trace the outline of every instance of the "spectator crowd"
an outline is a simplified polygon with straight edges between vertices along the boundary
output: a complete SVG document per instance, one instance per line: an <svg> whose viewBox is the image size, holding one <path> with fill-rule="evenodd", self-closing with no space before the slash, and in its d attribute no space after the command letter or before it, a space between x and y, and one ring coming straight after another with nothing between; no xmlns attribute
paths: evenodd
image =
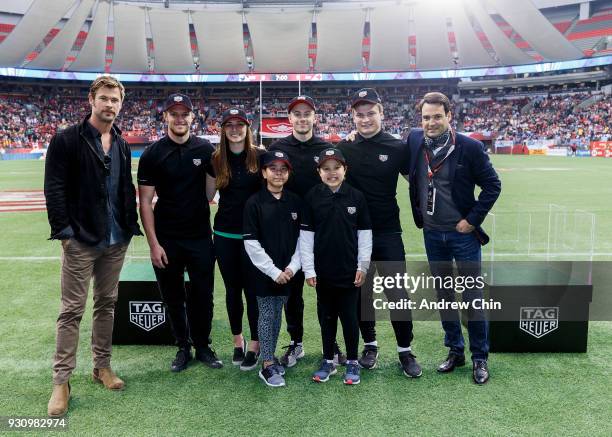
<svg viewBox="0 0 612 437"><path fill-rule="evenodd" d="M572 93L470 98L456 102L453 111L454 124L458 130L466 132L484 132L495 138L513 141L517 144L531 139L553 139L561 146L574 139L591 141L611 139L612 102L605 97L586 107L577 110L578 105L592 96L587 92ZM67 87L22 85L9 87L0 85L0 148L45 148L55 132L84 118L89 110L86 94L78 89ZM144 90L129 91L117 123L125 134L145 138L151 141L163 136L164 126L161 111L163 96L153 97ZM253 128L258 129L259 113L259 98L251 96L228 96L208 92L206 97L197 90L193 99L197 109L193 130L196 135L214 135L220 133L220 115L232 105L244 109L254 121ZM354 128L347 106L348 97L346 89L331 87L320 95L311 93L317 102L318 134L335 134L342 137ZM384 106L385 129L392 134L405 135L410 127L419 126L419 120L415 106L418 97L414 90L403 90L399 88L380 88ZM264 97L262 108L263 116L284 117L290 96L275 96L273 92Z"/></svg>

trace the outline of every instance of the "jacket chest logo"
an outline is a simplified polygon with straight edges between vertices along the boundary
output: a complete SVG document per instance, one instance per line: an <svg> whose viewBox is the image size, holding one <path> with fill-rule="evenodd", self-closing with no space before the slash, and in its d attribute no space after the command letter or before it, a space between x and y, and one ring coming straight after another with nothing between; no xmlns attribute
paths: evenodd
<svg viewBox="0 0 612 437"><path fill-rule="evenodd" d="M196 167L201 165L201 159L197 158L199 159L193 159L193 163Z"/></svg>
<svg viewBox="0 0 612 437"><path fill-rule="evenodd" d="M347 207L347 212L352 215L356 213L356 207L352 206L351 207Z"/></svg>
<svg viewBox="0 0 612 437"><path fill-rule="evenodd" d="M320 157L316 156L314 158L315 163L319 164L317 163L319 163L319 158Z"/></svg>
<svg viewBox="0 0 612 437"><path fill-rule="evenodd" d="M294 221L297 220L298 216L297 212L291 212L291 216Z"/></svg>
<svg viewBox="0 0 612 437"><path fill-rule="evenodd" d="M386 162L388 159L388 155L384 155L382 154L378 156L379 160L382 162Z"/></svg>

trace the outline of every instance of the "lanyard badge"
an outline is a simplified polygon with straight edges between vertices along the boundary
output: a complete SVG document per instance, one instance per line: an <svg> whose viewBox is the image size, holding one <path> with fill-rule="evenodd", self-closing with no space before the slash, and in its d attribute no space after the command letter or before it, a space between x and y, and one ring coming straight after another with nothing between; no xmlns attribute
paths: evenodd
<svg viewBox="0 0 612 437"><path fill-rule="evenodd" d="M436 192L437 191L433 184L433 180L431 178L429 184L428 182L427 201L427 207L426 212L429 216L434 215L435 204Z"/></svg>

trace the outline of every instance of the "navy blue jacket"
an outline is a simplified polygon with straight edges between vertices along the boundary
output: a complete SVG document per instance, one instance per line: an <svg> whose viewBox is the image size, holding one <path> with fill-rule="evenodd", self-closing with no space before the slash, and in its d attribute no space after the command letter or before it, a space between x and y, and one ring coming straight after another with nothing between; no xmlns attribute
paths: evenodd
<svg viewBox="0 0 612 437"><path fill-rule="evenodd" d="M501 191L501 182L490 161L483 144L478 141L461 134L456 134L455 149L448 159L449 171L449 176L452 182L452 199L461 214L471 225L475 226L476 235L483 246L488 243L489 237L480 226L493 206ZM422 129L413 129L408 138L408 149L410 154L409 191L414 221L418 228L423 228L423 219L421 207L419 203L419 191L417 173L417 164L423 157L422 147L424 134ZM477 184L482 190L477 200L474 196L474 191Z"/></svg>

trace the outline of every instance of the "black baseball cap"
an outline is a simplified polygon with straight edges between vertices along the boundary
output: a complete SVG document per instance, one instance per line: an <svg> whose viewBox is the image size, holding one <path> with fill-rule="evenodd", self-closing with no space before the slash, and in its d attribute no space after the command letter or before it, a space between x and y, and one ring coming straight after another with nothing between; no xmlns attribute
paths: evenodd
<svg viewBox="0 0 612 437"><path fill-rule="evenodd" d="M374 89L370 88L362 88L353 95L351 99L351 109L355 106L360 103L367 103L378 104L382 103L379 94Z"/></svg>
<svg viewBox="0 0 612 437"><path fill-rule="evenodd" d="M190 99L187 95L179 93L175 93L168 96L164 104L163 109L163 113L169 109L173 106L177 105L181 105L193 112L193 107L192 103Z"/></svg>
<svg viewBox="0 0 612 437"><path fill-rule="evenodd" d="M229 120L233 119L237 119L242 121L248 125L250 124L245 111L237 108L231 108L223 112L222 117L221 126L225 125Z"/></svg>
<svg viewBox="0 0 612 437"><path fill-rule="evenodd" d="M309 106L314 110L316 110L316 107L314 101L311 97L303 95L294 98L290 101L287 110L290 112L294 106L298 104L303 103Z"/></svg>
<svg viewBox="0 0 612 437"><path fill-rule="evenodd" d="M320 152L318 156L318 167L321 167L325 161L333 159L338 161L346 167L346 161L344 156L341 150L336 148L329 148Z"/></svg>
<svg viewBox="0 0 612 437"><path fill-rule="evenodd" d="M292 170L292 166L288 156L286 153L279 150L274 151L268 151L261 155L261 167L265 168L271 165L275 162L281 162L286 164L290 171Z"/></svg>

